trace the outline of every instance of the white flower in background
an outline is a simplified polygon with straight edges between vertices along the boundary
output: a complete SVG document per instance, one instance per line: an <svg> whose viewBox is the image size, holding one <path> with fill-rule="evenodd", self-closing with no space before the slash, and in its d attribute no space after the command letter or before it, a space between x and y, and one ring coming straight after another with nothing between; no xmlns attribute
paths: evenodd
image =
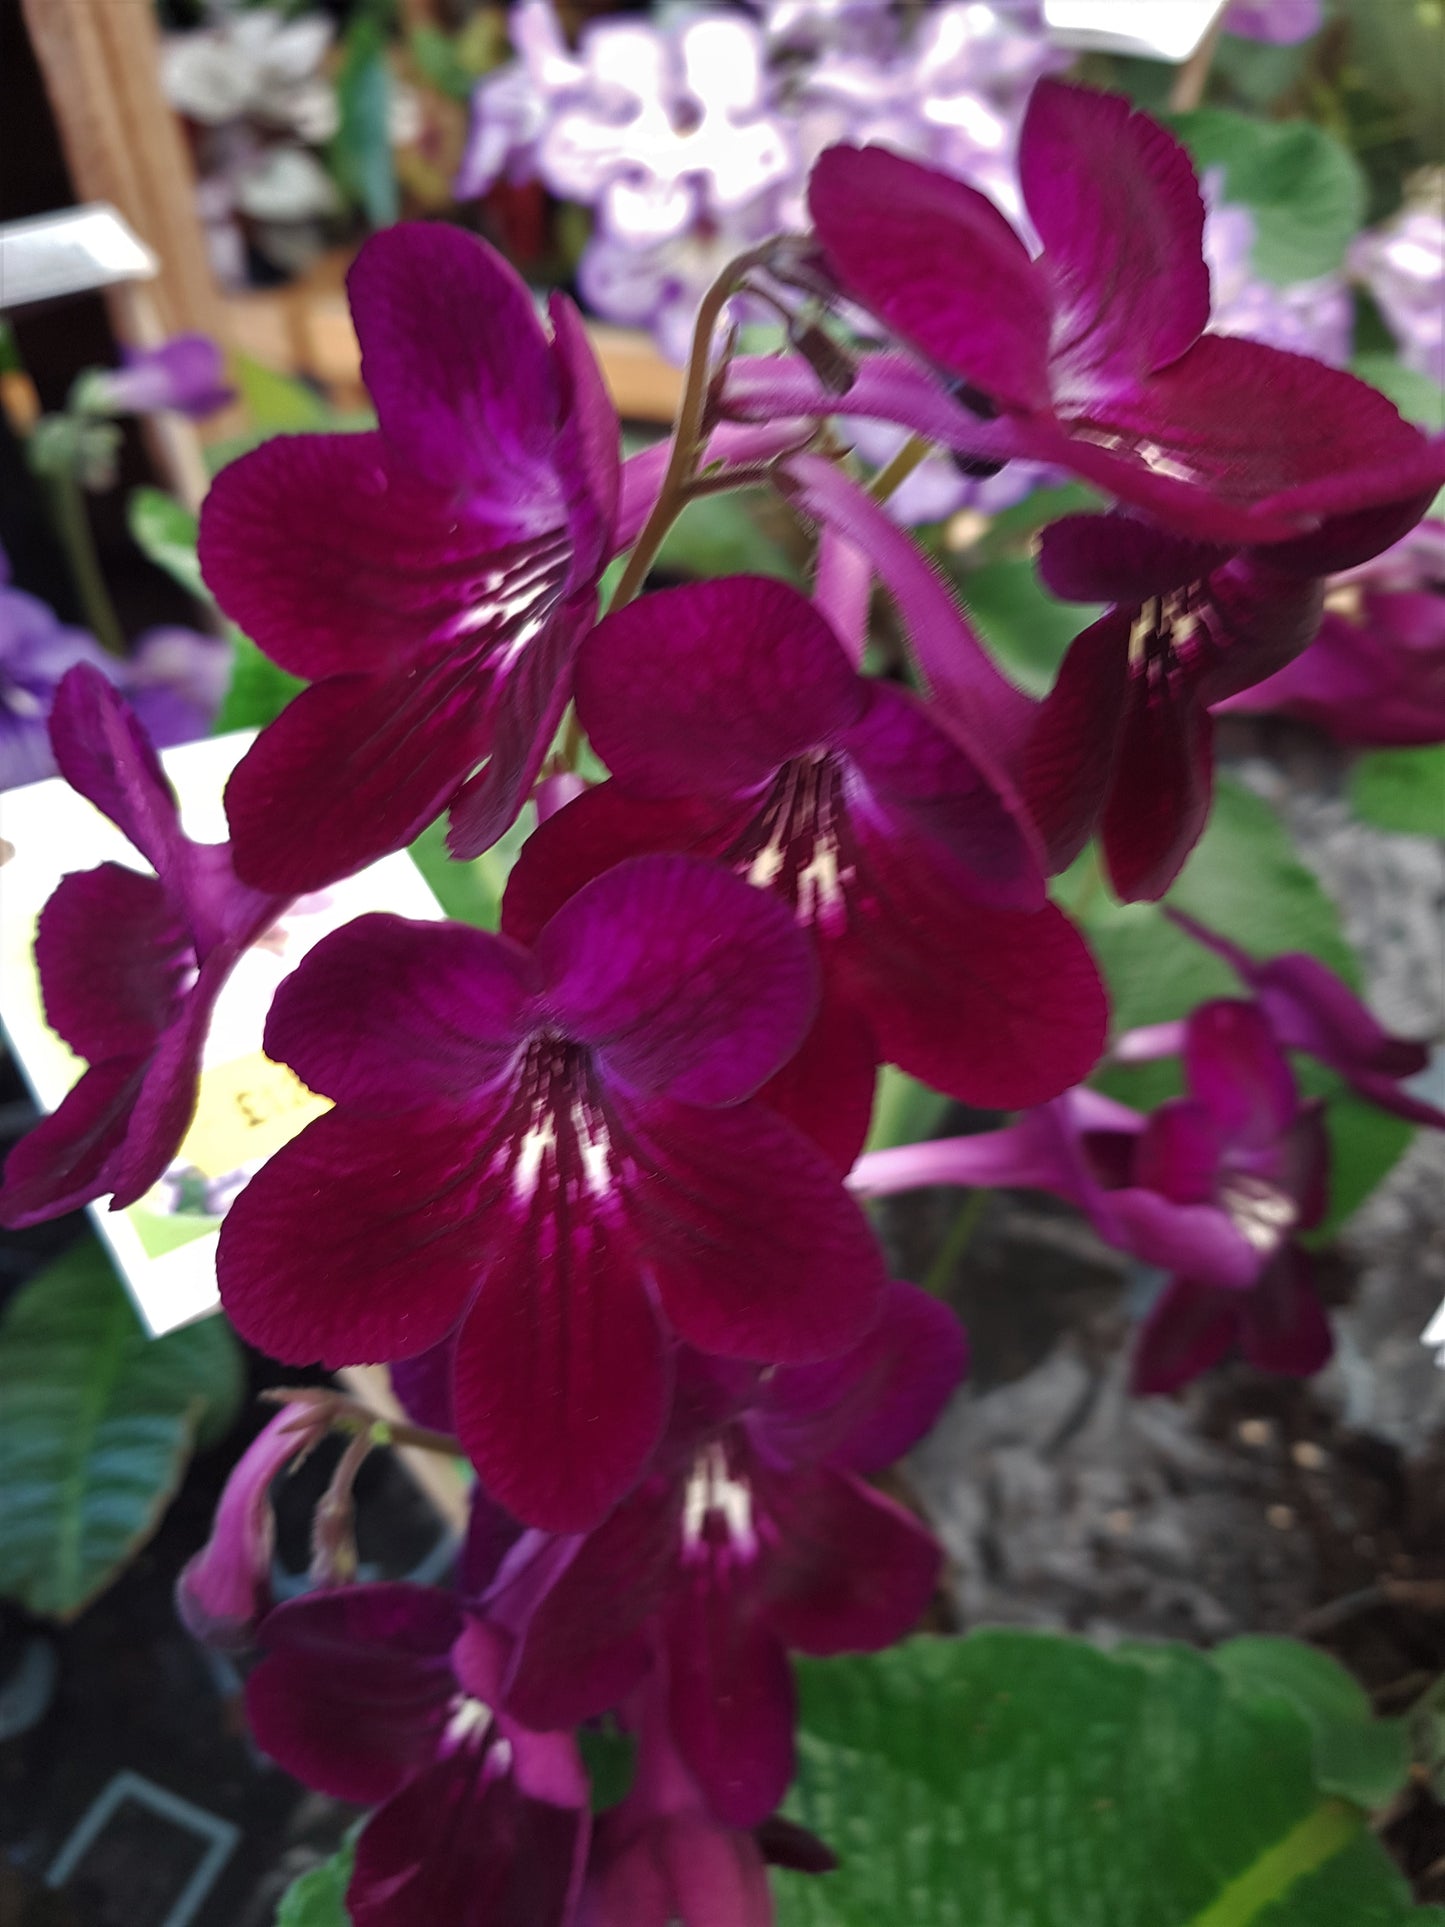
<svg viewBox="0 0 1445 1927"><path fill-rule="evenodd" d="M165 37L162 54L162 81L167 97L178 112L204 126L215 127L239 119L252 119L269 128L290 133L306 145L321 145L335 134L339 120L335 92L323 68L334 37L333 23L324 15L303 15L288 21L272 11L229 12L211 26Z"/></svg>
<svg viewBox="0 0 1445 1927"><path fill-rule="evenodd" d="M1398 343L1403 363L1445 387L1445 170L1434 169L1417 178L1405 207L1385 225L1356 239L1351 255L1351 266L1368 287Z"/></svg>

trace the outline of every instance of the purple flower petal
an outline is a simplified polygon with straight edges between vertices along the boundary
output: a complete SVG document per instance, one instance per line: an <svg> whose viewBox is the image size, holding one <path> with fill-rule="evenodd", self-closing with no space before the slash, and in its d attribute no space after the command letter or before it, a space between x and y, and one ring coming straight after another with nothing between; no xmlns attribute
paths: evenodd
<svg viewBox="0 0 1445 1927"><path fill-rule="evenodd" d="M1155 1109L1135 1143L1133 1182L1179 1204L1200 1204L1212 1201L1223 1145L1222 1124L1209 1107L1193 1099L1181 1098L1166 1101Z"/></svg>
<svg viewBox="0 0 1445 1927"><path fill-rule="evenodd" d="M976 189L882 148L839 145L826 149L815 165L809 183L809 205L816 231L842 284L904 338L991 397L1025 411L1047 405L1051 315L1046 282L1002 214Z"/></svg>
<svg viewBox="0 0 1445 1927"><path fill-rule="evenodd" d="M859 1345L829 1361L776 1368L760 1386L757 1404L748 1421L750 1434L770 1457L795 1463L826 1463L838 1469L868 1475L890 1467L929 1430L965 1375L968 1358L967 1338L951 1309L916 1286L896 1281L889 1285L878 1324Z"/></svg>
<svg viewBox="0 0 1445 1927"><path fill-rule="evenodd" d="M580 718L595 748L627 792L640 797L733 796L767 783L783 763L839 736L863 711L867 692L832 631L806 598L782 582L740 575L651 594L608 616L584 642L577 665L577 696Z"/></svg>
<svg viewBox="0 0 1445 1927"><path fill-rule="evenodd" d="M68 783L115 823L164 879L184 862L185 841L179 826L173 792L152 747L106 676L86 663L69 670L57 691L49 723L58 767Z"/></svg>
<svg viewBox="0 0 1445 1927"><path fill-rule="evenodd" d="M266 1655L246 1680L246 1709L249 1728L261 1749L308 1785L337 1798L367 1805L387 1798L431 1759L449 1718L457 1688L449 1655L461 1628L461 1612L451 1595L419 1586L385 1583L320 1592L282 1604L265 1619L260 1632Z"/></svg>
<svg viewBox="0 0 1445 1927"><path fill-rule="evenodd" d="M844 992L825 979L818 1013L797 1052L758 1092L758 1100L796 1126L824 1152L841 1176L846 1176L867 1139L873 1109L879 1051L870 1025Z"/></svg>
<svg viewBox="0 0 1445 1927"><path fill-rule="evenodd" d="M562 430L558 446L559 468L573 481L572 522L574 549L568 587L591 586L599 560L606 560L607 550L631 545L616 542L615 529L621 502L622 463L619 419L585 326L573 301L554 291L548 303L560 389L559 402Z"/></svg>
<svg viewBox="0 0 1445 1927"><path fill-rule="evenodd" d="M177 1017L159 1041L146 1067L127 1126L124 1143L108 1170L108 1186L113 1192L110 1209L121 1210L138 1201L158 1181L178 1151L196 1111L202 1055L216 999L236 961L237 951L227 948L208 956Z"/></svg>
<svg viewBox="0 0 1445 1927"><path fill-rule="evenodd" d="M1053 284L1054 325L1050 348L1056 380L1087 389L1131 385L1182 355L1205 329L1210 315L1210 277L1203 253L1204 206L1190 160L1181 145L1124 99L1043 79L1033 89L1020 138L1019 169L1024 198L1045 250L1037 265Z"/></svg>
<svg viewBox="0 0 1445 1927"><path fill-rule="evenodd" d="M761 1823L781 1802L794 1771L794 1690L784 1646L752 1601L719 1578L711 1561L696 1567L668 1613L667 1643L670 1665L670 1715L676 1741L714 1816L731 1827L749 1828Z"/></svg>
<svg viewBox="0 0 1445 1927"><path fill-rule="evenodd" d="M1130 683L1129 647L1131 626L1127 611L1113 610L1081 632L1072 642L1062 662L1053 688L1044 700L1020 758L1020 785L1048 852L1051 871L1067 869L1090 840L1107 797L1119 753Z"/></svg>
<svg viewBox="0 0 1445 1927"><path fill-rule="evenodd" d="M1242 1001L1220 999L1201 1006L1191 1014L1186 1032L1185 1067L1190 1089L1209 1112L1223 1135L1242 1146L1253 1148L1273 1143L1293 1121L1298 1107L1297 1091L1289 1067L1272 1035L1266 1016L1257 1006Z"/></svg>
<svg viewBox="0 0 1445 1927"><path fill-rule="evenodd" d="M906 1636L916 1625L936 1590L942 1567L941 1549L924 1526L897 1504L848 1475L825 1468L791 1472L760 1487L759 1494L780 1536L766 1567L764 1612L770 1629L789 1648L820 1657L880 1650Z"/></svg>
<svg viewBox="0 0 1445 1927"><path fill-rule="evenodd" d="M42 910L34 945L48 1023L74 1052L92 1062L119 1056L139 1057L150 1050L175 1015L194 975L195 949L160 881L108 862L95 869L65 876Z"/></svg>
<svg viewBox="0 0 1445 1927"><path fill-rule="evenodd" d="M535 940L535 956L545 984L544 1003L570 1035L592 1046L604 1075L637 1092L669 1094L692 1104L734 1104L758 1088L798 1047L817 1007L816 965L809 948L782 905L738 880L725 868L681 856L631 857L586 885L554 914Z"/></svg>
<svg viewBox="0 0 1445 1927"><path fill-rule="evenodd" d="M1307 1377L1325 1367L1333 1352L1333 1341L1328 1319L1314 1289L1310 1261L1306 1253L1297 1246L1287 1246L1260 1279L1258 1286L1240 1304L1240 1345L1246 1359L1259 1370L1295 1377Z"/></svg>
<svg viewBox="0 0 1445 1927"><path fill-rule="evenodd" d="M1229 558L1232 550L1174 534L1127 512L1104 515L1071 515L1049 525L1041 533L1037 560L1040 577L1052 594L1064 600L1138 603L1208 577Z"/></svg>
<svg viewBox="0 0 1445 1927"><path fill-rule="evenodd" d="M112 1058L87 1070L56 1109L15 1144L6 1160L0 1199L0 1224L15 1228L45 1221L82 1206L112 1189L108 1174L123 1141L145 1068L145 1059Z"/></svg>
<svg viewBox="0 0 1445 1927"><path fill-rule="evenodd" d="M444 653L398 677L338 676L305 689L261 734L230 776L225 792L238 874L259 888L290 895L320 889L410 842L432 821L491 745L489 705L478 695L476 666Z"/></svg>
<svg viewBox="0 0 1445 1927"><path fill-rule="evenodd" d="M1174 1391L1219 1364L1234 1346L1240 1330L1243 1296L1177 1278L1171 1281L1155 1302L1139 1333L1131 1366L1130 1389L1137 1395L1163 1394Z"/></svg>
<svg viewBox="0 0 1445 1927"><path fill-rule="evenodd" d="M409 921L385 913L360 917L320 941L278 988L267 1020L264 1043L268 1055L291 1066L311 1089L339 1101L379 1109L455 1099L495 1084L510 1064L526 1031L527 1000L536 988L536 973L526 953L505 939L459 925Z"/></svg>
<svg viewBox="0 0 1445 1927"><path fill-rule="evenodd" d="M1213 765L1212 731L1207 712L1194 689L1184 677L1149 678L1133 675L1128 682L1113 779L1100 816L1099 833L1110 881L1122 901L1157 900L1169 889L1206 826L1212 795Z"/></svg>

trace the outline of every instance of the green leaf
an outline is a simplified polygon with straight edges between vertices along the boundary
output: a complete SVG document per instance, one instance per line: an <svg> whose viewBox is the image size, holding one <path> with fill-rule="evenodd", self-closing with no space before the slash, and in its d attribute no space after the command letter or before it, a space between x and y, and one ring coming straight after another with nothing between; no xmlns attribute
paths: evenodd
<svg viewBox="0 0 1445 1927"><path fill-rule="evenodd" d="M197 517L165 492L151 486L132 489L127 501L127 523L130 535L147 558L199 601L209 604L212 600L202 578L197 557Z"/></svg>
<svg viewBox="0 0 1445 1927"><path fill-rule="evenodd" d="M1350 798L1353 809L1362 820L1388 830L1440 837L1445 835L1445 744L1420 748L1376 751L1360 757L1350 779Z"/></svg>
<svg viewBox="0 0 1445 1927"><path fill-rule="evenodd" d="M1043 696L1051 687L1069 643L1100 616L1104 605L1065 603L1047 593L1030 558L1015 558L991 562L968 572L960 585L967 612L986 644L1013 680L1033 696Z"/></svg>
<svg viewBox="0 0 1445 1927"><path fill-rule="evenodd" d="M1248 1701L1281 1698L1303 1716L1313 1735L1315 1781L1322 1791L1336 1794L1368 1809L1384 1807L1405 1785L1410 1769L1410 1751L1405 1720L1375 1720L1369 1698L1357 1681L1328 1655L1301 1642L1277 1636L1253 1635L1234 1639L1215 1649L1210 1656L1236 1695Z"/></svg>
<svg viewBox="0 0 1445 1927"><path fill-rule="evenodd" d="M696 579L736 573L762 574L798 584L800 574L781 544L761 526L760 513L772 505L772 499L761 490L749 489L700 498L688 504L666 534L653 570Z"/></svg>
<svg viewBox="0 0 1445 1927"><path fill-rule="evenodd" d="M627 1796L635 1777L637 1749L636 1739L612 1724L579 1728L576 1738L591 1785L591 1809L594 1814L604 1812L617 1805Z"/></svg>
<svg viewBox="0 0 1445 1927"><path fill-rule="evenodd" d="M879 1070L866 1149L872 1151L918 1142L931 1136L937 1131L949 1106L949 1099L893 1066L885 1064Z"/></svg>
<svg viewBox="0 0 1445 1927"><path fill-rule="evenodd" d="M1393 354L1382 352L1357 354L1352 364L1352 373L1387 396L1406 418L1433 434L1445 430L1445 391L1428 376L1408 367Z"/></svg>
<svg viewBox="0 0 1445 1927"><path fill-rule="evenodd" d="M323 397L306 383L268 367L241 353L233 357L232 364L239 392L256 428L262 436L284 433L325 431L335 427L332 412Z"/></svg>
<svg viewBox="0 0 1445 1927"><path fill-rule="evenodd" d="M1174 1646L1112 1656L1060 1636L987 1630L960 1641L915 1640L876 1657L800 1663L800 1775L786 1811L838 1851L841 1868L826 1877L776 1876L779 1927L1105 1927L1322 1927L1316 1900L1336 1876L1352 1896L1351 1927L1438 1927L1442 1915L1412 1909L1405 1883L1351 1804L1322 1792L1314 1778L1311 1728L1284 1697L1245 1698L1205 1656Z"/></svg>
<svg viewBox="0 0 1445 1927"><path fill-rule="evenodd" d="M1312 1076L1304 1060L1297 1060L1296 1071L1307 1094L1327 1098L1326 1125L1330 1143L1330 1190L1328 1211L1320 1224L1301 1238L1310 1247L1329 1243L1341 1226L1388 1175L1413 1140L1416 1127L1360 1098L1330 1072Z"/></svg>
<svg viewBox="0 0 1445 1927"><path fill-rule="evenodd" d="M363 11L353 18L345 34L340 71L335 82L340 123L330 148L333 169L340 183L363 210L372 228L383 228L396 222L400 214L400 196L392 152L390 130L391 79L387 56L387 34L376 14Z"/></svg>
<svg viewBox="0 0 1445 1927"><path fill-rule="evenodd" d="M295 1880L281 1898L274 1927L350 1927L350 1916L345 1904L345 1894L351 1878L356 1844L352 1838L327 1861Z"/></svg>
<svg viewBox="0 0 1445 1927"><path fill-rule="evenodd" d="M214 734L221 734L242 729L263 727L282 711L295 695L307 685L269 660L249 638L232 629L231 634L234 652L231 681L214 725Z"/></svg>
<svg viewBox="0 0 1445 1927"><path fill-rule="evenodd" d="M1206 108L1170 118L1201 172L1218 165L1224 169L1226 200L1247 207L1256 223L1253 266L1260 276L1279 285L1316 278L1340 268L1348 245L1363 221L1367 189L1362 171L1350 152L1322 128L1308 121L1265 122L1226 108Z"/></svg>
<svg viewBox="0 0 1445 1927"><path fill-rule="evenodd" d="M441 94L464 103L469 102L478 75L463 58L455 41L437 28L425 25L412 26L408 39L408 50L420 76Z"/></svg>
<svg viewBox="0 0 1445 1927"><path fill-rule="evenodd" d="M0 1323L0 1480L4 1522L0 1537L0 1592L39 1614L70 1620L109 1584L154 1530L177 1485L208 1407L221 1422L234 1413L240 1382L234 1341L222 1320L210 1319L155 1340L148 1339L101 1246L87 1236L18 1292Z"/></svg>

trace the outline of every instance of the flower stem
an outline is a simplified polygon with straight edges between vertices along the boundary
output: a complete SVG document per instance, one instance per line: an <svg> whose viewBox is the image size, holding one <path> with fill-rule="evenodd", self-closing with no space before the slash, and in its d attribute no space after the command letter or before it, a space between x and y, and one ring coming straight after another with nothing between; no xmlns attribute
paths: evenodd
<svg viewBox="0 0 1445 1927"><path fill-rule="evenodd" d="M921 1283L923 1289L936 1296L944 1295L959 1261L973 1237L991 1194L987 1187L969 1190Z"/></svg>
<svg viewBox="0 0 1445 1927"><path fill-rule="evenodd" d="M63 546L86 624L103 648L121 658L127 654L124 635L102 573L81 485L73 473L50 472L46 477L53 521Z"/></svg>
<svg viewBox="0 0 1445 1927"><path fill-rule="evenodd" d="M923 461L933 447L929 438L913 433L868 485L868 494L878 503L886 501Z"/></svg>

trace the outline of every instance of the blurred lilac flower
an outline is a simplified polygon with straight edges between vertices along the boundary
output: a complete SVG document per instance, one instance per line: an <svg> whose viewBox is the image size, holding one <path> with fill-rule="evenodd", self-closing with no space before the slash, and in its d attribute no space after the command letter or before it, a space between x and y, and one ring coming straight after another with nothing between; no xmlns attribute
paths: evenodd
<svg viewBox="0 0 1445 1927"><path fill-rule="evenodd" d="M41 913L35 950L48 1022L89 1067L60 1104L10 1151L0 1192L0 1224L38 1223L113 1192L113 1210L142 1198L172 1161L194 1113L201 1054L216 999L241 955L281 914L286 900L249 889L235 878L228 845L196 845L181 831L175 799L152 748L104 674L84 662L68 672L54 700L50 726L56 759L66 780L120 828L157 873L147 876L113 862L65 876Z"/></svg>
<svg viewBox="0 0 1445 1927"><path fill-rule="evenodd" d="M1382 227L1358 237L1351 250L1351 266L1374 297L1398 343L1402 360L1407 366L1445 388L1445 171L1437 169L1425 175L1402 211Z"/></svg>
<svg viewBox="0 0 1445 1927"><path fill-rule="evenodd" d="M233 401L235 392L226 384L223 358L215 342L202 333L180 334L151 349L122 348L123 364L119 370L96 372L82 379L81 406L99 413L142 414L168 409L198 420Z"/></svg>
<svg viewBox="0 0 1445 1927"><path fill-rule="evenodd" d="M1139 1392L1171 1391L1219 1361L1236 1343L1259 1369L1302 1377L1320 1369L1331 1353L1328 1325L1312 1287L1307 1258L1292 1235L1319 1222L1325 1208L1328 1153L1320 1105L1303 1101L1264 1012L1255 1004L1221 999L1195 1009L1182 1032L1188 1096L1168 1101L1147 1118L1083 1086L995 1131L869 1153L859 1160L849 1181L861 1195L873 1196L935 1184L1018 1186L1049 1191L1081 1207L1107 1243L1174 1274L1145 1321L1135 1353L1132 1387Z"/></svg>
<svg viewBox="0 0 1445 1927"><path fill-rule="evenodd" d="M1226 31L1240 37L1277 45L1297 44L1319 32L1323 20L1322 0L1232 0L1225 14L1224 24Z"/></svg>
<svg viewBox="0 0 1445 1927"><path fill-rule="evenodd" d="M1251 262L1256 222L1247 208L1225 202L1223 169L1209 169L1200 181L1206 209L1204 248L1211 275L1210 332L1246 337L1338 367L1349 364L1354 320L1350 290L1342 274L1280 287L1253 274Z"/></svg>
<svg viewBox="0 0 1445 1927"><path fill-rule="evenodd" d="M583 1874L589 1837L588 1780L574 1740L566 1733L529 1731L497 1709L500 1660L497 1640L446 1592L400 1583L378 1583L314 1593L282 1604L264 1619L259 1633L265 1655L245 1682L247 1723L261 1749L308 1786L347 1802L377 1806L360 1833L346 1901L347 1918L361 1927L570 1927Z"/></svg>

